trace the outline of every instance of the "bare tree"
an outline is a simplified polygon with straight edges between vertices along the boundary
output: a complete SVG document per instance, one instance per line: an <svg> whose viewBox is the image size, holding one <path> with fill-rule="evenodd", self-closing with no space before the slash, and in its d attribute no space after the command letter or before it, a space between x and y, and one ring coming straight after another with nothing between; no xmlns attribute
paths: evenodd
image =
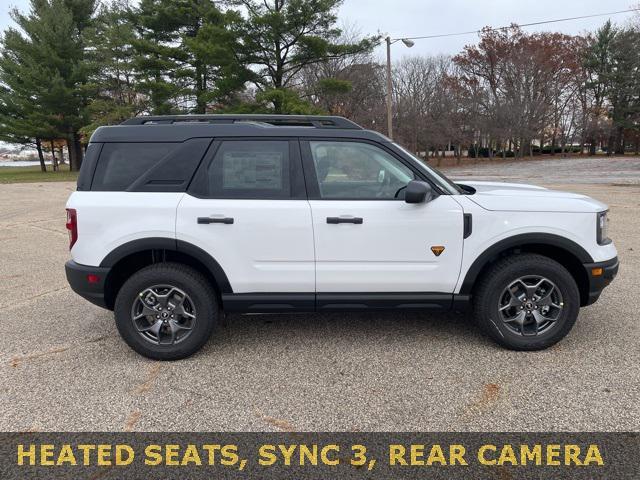
<svg viewBox="0 0 640 480"><path fill-rule="evenodd" d="M435 127L431 121L434 117L432 109L435 108L434 98L437 84L441 78L438 69L437 59L429 57L406 57L393 68L393 80L394 118L397 138L415 152L426 151L437 143L438 134Z"/></svg>
<svg viewBox="0 0 640 480"><path fill-rule="evenodd" d="M383 66L376 62L370 52L362 51L350 56L331 58L303 69L297 77L293 87L302 91L302 96L310 101L315 105L328 113L347 117L368 128L381 131L384 124L384 87ZM341 28L342 33L338 40L340 43L351 44L356 43L362 36L359 30L352 25L346 24Z"/></svg>

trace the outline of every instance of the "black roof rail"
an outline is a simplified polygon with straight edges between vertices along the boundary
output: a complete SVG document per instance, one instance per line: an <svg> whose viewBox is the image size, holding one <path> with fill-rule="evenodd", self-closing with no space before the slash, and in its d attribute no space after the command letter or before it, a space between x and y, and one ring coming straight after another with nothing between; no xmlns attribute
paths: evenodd
<svg viewBox="0 0 640 480"><path fill-rule="evenodd" d="M361 126L343 117L335 116L280 115L258 114L208 114L206 115L173 115L151 116L140 116L128 119L121 123L121 125L142 125L149 124L153 125L162 124L189 123L189 122L219 124L229 124L241 122L255 122L266 123L275 126L299 126L319 128L363 129Z"/></svg>

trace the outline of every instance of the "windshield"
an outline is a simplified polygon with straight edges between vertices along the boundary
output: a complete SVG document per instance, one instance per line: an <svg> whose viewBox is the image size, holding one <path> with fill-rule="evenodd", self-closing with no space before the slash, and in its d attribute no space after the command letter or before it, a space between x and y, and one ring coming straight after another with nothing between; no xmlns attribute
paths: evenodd
<svg viewBox="0 0 640 480"><path fill-rule="evenodd" d="M419 165L429 176L432 179L445 191L450 194L461 194L465 192L457 185L445 176L445 175L435 168L426 164L424 160L418 157L400 145L394 142L393 145L409 156L416 160Z"/></svg>

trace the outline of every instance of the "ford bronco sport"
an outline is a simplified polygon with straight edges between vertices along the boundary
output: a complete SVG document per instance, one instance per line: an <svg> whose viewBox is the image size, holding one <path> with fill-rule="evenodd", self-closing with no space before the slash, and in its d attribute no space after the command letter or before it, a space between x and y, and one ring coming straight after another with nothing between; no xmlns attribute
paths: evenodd
<svg viewBox="0 0 640 480"><path fill-rule="evenodd" d="M75 191L66 206L72 260L66 263L66 275L73 290L94 304L114 311L117 328L125 341L141 355L166 360L188 357L204 345L220 316L228 312L257 313L402 309L442 311L472 306L476 320L485 332L504 347L523 351L547 348L566 336L576 320L580 307L593 303L618 272L617 251L607 235L607 206L588 197L529 185L466 181L456 184L387 138L340 117L255 115L133 117L121 125L98 128L91 138Z"/></svg>

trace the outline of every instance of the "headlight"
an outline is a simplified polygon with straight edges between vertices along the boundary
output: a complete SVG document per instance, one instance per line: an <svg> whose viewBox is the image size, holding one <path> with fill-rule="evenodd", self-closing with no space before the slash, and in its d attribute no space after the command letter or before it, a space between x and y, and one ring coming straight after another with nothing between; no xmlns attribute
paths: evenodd
<svg viewBox="0 0 640 480"><path fill-rule="evenodd" d="M606 211L597 213L597 243L600 245L605 245L611 242L610 238L608 237L609 223L608 215L608 211Z"/></svg>

